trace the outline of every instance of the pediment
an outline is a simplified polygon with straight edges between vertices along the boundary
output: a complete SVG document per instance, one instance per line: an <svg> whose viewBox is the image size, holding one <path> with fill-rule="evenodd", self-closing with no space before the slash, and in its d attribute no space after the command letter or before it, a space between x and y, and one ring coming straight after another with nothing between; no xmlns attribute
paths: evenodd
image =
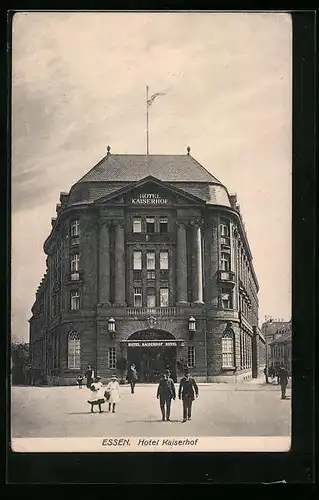
<svg viewBox="0 0 319 500"><path fill-rule="evenodd" d="M148 177L140 181L135 182L124 188L122 188L95 201L95 204L99 205L103 204L120 205L139 207L154 206L152 207L184 205L204 205L205 201L178 188L170 184L161 181L153 177Z"/></svg>

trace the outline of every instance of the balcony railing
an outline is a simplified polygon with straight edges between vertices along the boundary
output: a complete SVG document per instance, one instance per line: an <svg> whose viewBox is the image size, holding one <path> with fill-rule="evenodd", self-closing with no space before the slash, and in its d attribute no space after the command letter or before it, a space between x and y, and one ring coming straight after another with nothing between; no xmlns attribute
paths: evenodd
<svg viewBox="0 0 319 500"><path fill-rule="evenodd" d="M174 307L128 307L126 310L126 315L129 317L151 317L149 316L165 317L178 316L178 308Z"/></svg>
<svg viewBox="0 0 319 500"><path fill-rule="evenodd" d="M71 236L70 243L71 241L71 247L78 246L79 244L79 236Z"/></svg>
<svg viewBox="0 0 319 500"><path fill-rule="evenodd" d="M235 283L235 274L233 271L229 271L219 270L217 273L217 280L219 281L226 282Z"/></svg>
<svg viewBox="0 0 319 500"><path fill-rule="evenodd" d="M126 234L126 238L127 242L151 242L155 243L160 242L172 242L176 239L174 233L168 232L166 233L128 233Z"/></svg>

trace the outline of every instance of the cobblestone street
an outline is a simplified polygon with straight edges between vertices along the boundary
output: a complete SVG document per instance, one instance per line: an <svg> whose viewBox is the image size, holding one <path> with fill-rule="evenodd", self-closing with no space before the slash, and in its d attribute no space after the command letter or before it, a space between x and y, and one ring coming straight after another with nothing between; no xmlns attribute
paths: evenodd
<svg viewBox="0 0 319 500"><path fill-rule="evenodd" d="M12 388L12 401L11 405L12 421L12 437L97 437L105 435L114 436L268 436L289 436L291 427L291 392L289 383L286 400L281 400L280 387L274 383L267 385L261 379L235 384L199 384L199 398L194 402L192 420L182 424L182 403L178 400L172 401L171 422L162 422L159 404L156 398L156 385L137 385L135 394L131 395L128 385L121 386L121 399L115 414L106 412L108 405L104 405L102 414L91 414L87 399L90 391L85 387L81 390L77 387L28 387L16 386Z"/></svg>

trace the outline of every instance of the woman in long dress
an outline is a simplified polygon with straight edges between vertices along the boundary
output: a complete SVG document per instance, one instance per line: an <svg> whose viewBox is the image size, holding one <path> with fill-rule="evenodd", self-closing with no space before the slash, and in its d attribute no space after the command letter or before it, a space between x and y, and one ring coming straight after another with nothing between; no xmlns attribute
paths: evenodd
<svg viewBox="0 0 319 500"><path fill-rule="evenodd" d="M97 376L96 376L93 383L90 388L92 392L90 398L89 396L88 402L91 406L91 413L94 413L94 406L98 405L99 409L99 413L102 413L101 405L105 403L104 391L102 382L101 381L101 377Z"/></svg>
<svg viewBox="0 0 319 500"><path fill-rule="evenodd" d="M118 380L116 375L113 375L110 380L106 388L106 390L109 394L108 402L109 404L109 410L110 412L112 407L112 412L115 413L116 402L117 403L118 403L120 399L120 388Z"/></svg>

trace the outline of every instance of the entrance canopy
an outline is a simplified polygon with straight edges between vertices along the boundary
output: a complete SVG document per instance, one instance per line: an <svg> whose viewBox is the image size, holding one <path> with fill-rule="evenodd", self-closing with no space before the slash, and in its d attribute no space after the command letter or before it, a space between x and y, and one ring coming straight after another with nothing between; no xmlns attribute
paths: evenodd
<svg viewBox="0 0 319 500"><path fill-rule="evenodd" d="M183 347L185 344L185 340L181 339L177 339L170 333L165 331L159 330L150 329L146 330L140 331L134 333L126 340L120 341L120 344L129 347L157 347Z"/></svg>

